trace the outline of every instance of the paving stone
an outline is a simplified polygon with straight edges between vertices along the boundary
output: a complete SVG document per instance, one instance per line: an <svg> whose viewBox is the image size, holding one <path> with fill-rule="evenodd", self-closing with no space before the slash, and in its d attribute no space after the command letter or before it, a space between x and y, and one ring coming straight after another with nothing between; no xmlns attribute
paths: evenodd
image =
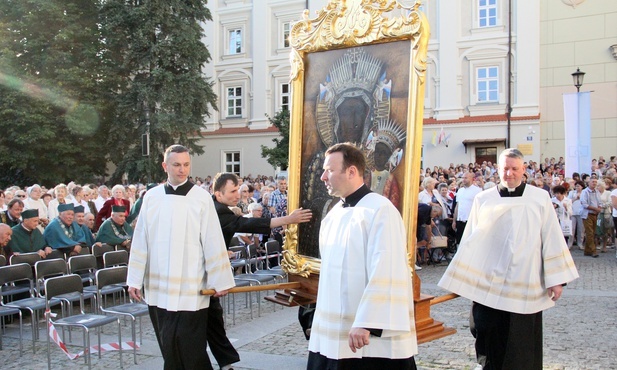
<svg viewBox="0 0 617 370"><path fill-rule="evenodd" d="M562 297L554 307L544 312L544 369L555 370L602 369L617 369L615 362L617 350L617 287L617 260L613 251L601 253L599 258L585 257L579 249L571 251L581 277L567 286ZM297 321L297 308L282 308L265 301L261 303L261 317L258 317L257 294L252 295L253 320L244 294L237 294L236 299L236 325L232 323L231 314L227 315L228 334L241 355L242 361L233 367L237 370L299 370L305 368L308 344ZM419 369L476 369L474 342L469 330L469 318L470 302L462 297L432 307L432 317L457 330L456 334L420 345L416 359ZM19 356L17 322L9 323L3 336L3 349L0 353L0 365L2 369L37 370L46 366L47 352L44 329L40 330L40 337L36 344L36 352L33 356L29 318L25 317L23 342L25 355ZM143 336L144 342L138 352L138 365L134 365L132 352L126 350L123 354L124 369L139 369L148 370L161 369L163 363L149 318L143 317ZM438 296L447 293L436 286L446 267L446 263L435 266L424 266L419 275L422 280L422 292ZM70 360L52 343L51 351L52 369L81 369L86 367L82 359ZM92 357L93 369L119 369L119 353L107 352L99 359L95 353ZM117 341L117 334L109 327L104 330L102 343ZM130 338L130 323L126 321L122 324L123 340ZM81 351L80 345L68 345L69 350L74 353ZM74 331L73 340L80 343L81 333ZM96 333L91 333L92 343L96 343Z"/></svg>

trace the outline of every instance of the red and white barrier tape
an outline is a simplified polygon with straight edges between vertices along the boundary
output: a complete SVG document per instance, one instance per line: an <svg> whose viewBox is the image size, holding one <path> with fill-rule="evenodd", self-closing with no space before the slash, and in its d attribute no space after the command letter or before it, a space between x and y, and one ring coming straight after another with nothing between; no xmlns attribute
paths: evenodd
<svg viewBox="0 0 617 370"><path fill-rule="evenodd" d="M74 354L70 353L66 345L61 339L57 331L50 320L49 322L48 333L52 341L56 343L65 354L72 360L76 359L84 355L84 351ZM120 345L117 343L106 343L100 345L101 352L115 351L120 349ZM139 344L131 341L126 342L121 343L122 350L131 350L135 348L139 350ZM90 353L94 352L98 352L99 346L96 345L89 348ZM56 316L53 313L47 312L49 315Z"/></svg>

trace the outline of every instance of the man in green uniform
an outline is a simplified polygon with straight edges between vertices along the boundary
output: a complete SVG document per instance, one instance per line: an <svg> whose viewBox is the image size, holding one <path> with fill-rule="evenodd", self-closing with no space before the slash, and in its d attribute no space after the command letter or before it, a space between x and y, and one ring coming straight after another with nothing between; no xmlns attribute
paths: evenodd
<svg viewBox="0 0 617 370"><path fill-rule="evenodd" d="M52 248L48 246L41 232L37 227L39 223L39 213L38 209L29 209L22 212L21 216L23 220L20 224L12 227L13 234L8 246L10 247L14 254L35 252L39 254L41 258L45 258L52 252Z"/></svg>
<svg viewBox="0 0 617 370"><path fill-rule="evenodd" d="M112 206L112 214L110 219L105 220L97 233L96 242L106 243L107 244L117 246L121 249L130 250L130 244L133 234L133 230L130 225L126 221L126 217L125 213L126 209L124 206Z"/></svg>

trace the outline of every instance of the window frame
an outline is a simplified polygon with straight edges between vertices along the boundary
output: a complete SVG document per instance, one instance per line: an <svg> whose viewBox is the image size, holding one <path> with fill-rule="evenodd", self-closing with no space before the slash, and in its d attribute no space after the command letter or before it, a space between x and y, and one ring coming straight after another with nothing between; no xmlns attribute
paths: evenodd
<svg viewBox="0 0 617 370"><path fill-rule="evenodd" d="M235 27L226 29L226 55L240 55L244 53L244 36L243 27ZM240 47L240 51L237 51L237 47L232 51L231 42L232 44L232 33L239 34L239 40Z"/></svg>
<svg viewBox="0 0 617 370"><path fill-rule="evenodd" d="M476 93L475 96L475 102L478 104L490 104L499 103L500 99L500 69L498 65L489 65L485 66L479 66L475 67L474 72L474 81ZM486 77L480 77L480 71L486 70ZM487 93L487 100L481 100L481 96L483 93ZM481 89L480 84L486 83L487 87L486 89ZM491 82L495 82L497 85L495 89L491 88ZM491 70L495 69L495 75L491 77ZM495 98L491 100L491 95L493 93L495 94Z"/></svg>
<svg viewBox="0 0 617 370"><path fill-rule="evenodd" d="M235 173L236 175L241 176L242 164L242 150L223 150L222 161L223 168L225 172ZM230 160L228 160L228 155L232 156ZM238 171L234 171L235 167L236 165ZM234 157L234 155L237 155L237 161Z"/></svg>
<svg viewBox="0 0 617 370"><path fill-rule="evenodd" d="M499 12L498 4L498 0L477 0L477 13L476 11L477 18L477 28L485 28L496 27L500 25ZM482 16L482 12L486 12L486 16ZM482 25L483 20L484 21L488 22L484 25ZM491 11L495 11L493 15L490 15ZM491 24L491 20L494 20L494 24ZM485 2L485 5L482 5L482 2Z"/></svg>
<svg viewBox="0 0 617 370"><path fill-rule="evenodd" d="M238 118L243 117L244 111L244 93L243 86L239 85L233 85L229 86L225 86L225 106L226 118ZM230 114L230 98L229 92L231 89L234 94L233 97L234 102L240 102L239 106L235 105L231 108L234 109L233 114ZM239 96L235 94L237 89L241 90ZM238 108L241 110L239 114L236 113Z"/></svg>

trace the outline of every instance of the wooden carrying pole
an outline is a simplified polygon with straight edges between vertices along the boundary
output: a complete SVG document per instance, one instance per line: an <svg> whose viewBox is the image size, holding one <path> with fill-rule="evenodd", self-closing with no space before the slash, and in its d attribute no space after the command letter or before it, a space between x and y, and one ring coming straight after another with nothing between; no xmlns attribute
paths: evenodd
<svg viewBox="0 0 617 370"><path fill-rule="evenodd" d="M288 289L296 289L301 287L300 282L290 282L288 283L271 284L265 285L261 285L241 287L235 287L230 289L228 293L238 293L251 292L271 290ZM213 295L217 292L212 289L204 289L200 291L200 295Z"/></svg>

